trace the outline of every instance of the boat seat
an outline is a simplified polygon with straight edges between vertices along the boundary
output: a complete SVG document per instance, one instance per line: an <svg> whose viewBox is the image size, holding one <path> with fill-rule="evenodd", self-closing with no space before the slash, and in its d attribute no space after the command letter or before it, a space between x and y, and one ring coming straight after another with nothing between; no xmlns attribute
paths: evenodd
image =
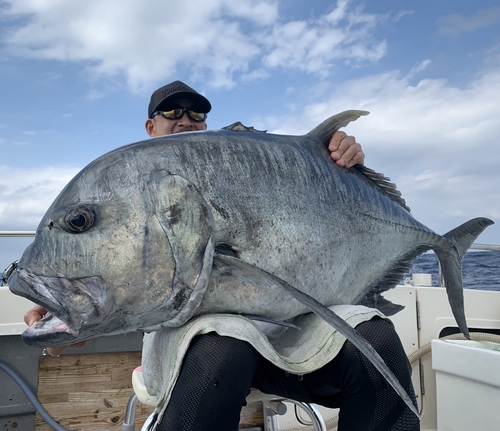
<svg viewBox="0 0 500 431"><path fill-rule="evenodd" d="M309 416L312 422L312 429L315 431L327 431L325 423L317 407L313 404L305 403L268 394L265 394L256 389L252 389L250 394L246 397L247 403L259 402L263 402L264 408L264 418L268 431L279 431L278 425L277 416L285 414L287 409L283 401L292 403L302 408ZM156 406L157 397L151 395L147 392L142 373L142 367L138 366L132 373L132 380L133 392L130 397L127 406L124 422L122 427L122 431L135 431L135 417L137 404L139 401L145 405ZM142 431L148 431L149 427L154 419L154 413L148 417L141 430Z"/></svg>

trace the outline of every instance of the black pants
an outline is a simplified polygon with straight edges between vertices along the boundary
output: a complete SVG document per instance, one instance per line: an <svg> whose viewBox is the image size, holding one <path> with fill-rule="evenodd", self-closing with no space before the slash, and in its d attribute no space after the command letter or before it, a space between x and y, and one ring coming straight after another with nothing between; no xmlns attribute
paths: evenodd
<svg viewBox="0 0 500 431"><path fill-rule="evenodd" d="M384 430L399 431L420 430L418 419L373 366L348 340L334 359L320 370L301 376L286 373L265 359L249 343L211 333L195 337L187 352L169 404L157 431L237 431L241 409L246 403L245 399L252 386L266 393L276 394L283 397L340 409L338 431ZM399 338L391 324L379 317L357 326L357 330L372 344L412 398L416 404L410 374L411 370Z"/></svg>

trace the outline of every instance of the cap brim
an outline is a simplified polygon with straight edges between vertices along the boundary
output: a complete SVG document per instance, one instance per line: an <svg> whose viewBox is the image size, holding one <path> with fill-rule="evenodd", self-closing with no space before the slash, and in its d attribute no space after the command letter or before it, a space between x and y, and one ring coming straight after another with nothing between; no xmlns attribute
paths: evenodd
<svg viewBox="0 0 500 431"><path fill-rule="evenodd" d="M178 99L187 99L191 101L198 107L202 109L206 113L210 112L211 108L211 105L207 98L199 94L194 93L190 92L176 92L176 93L168 96L163 99L153 108L151 113L160 110L161 107L166 105L173 100Z"/></svg>

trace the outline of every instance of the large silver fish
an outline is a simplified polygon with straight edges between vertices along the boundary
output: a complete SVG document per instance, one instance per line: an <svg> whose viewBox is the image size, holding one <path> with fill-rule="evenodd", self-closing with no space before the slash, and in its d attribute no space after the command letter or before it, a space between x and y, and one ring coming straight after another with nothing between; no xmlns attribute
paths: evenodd
<svg viewBox="0 0 500 431"><path fill-rule="evenodd" d="M472 220L441 237L414 219L394 186L382 176L362 167L346 170L331 161L326 143L337 129L367 112L347 111L329 119L303 137L220 130L172 135L125 146L105 154L84 168L61 192L40 222L34 242L23 254L17 271L8 279L11 291L45 307L51 313L23 333L26 343L39 346L58 346L105 335L180 326L196 315L220 312L245 314L281 322L312 310L323 316L375 362L376 354L362 338L324 306L339 304L389 305L379 294L395 286L416 256L432 248L440 259L452 309L461 330L467 334L462 292L461 259L475 238L493 221L482 218Z"/></svg>

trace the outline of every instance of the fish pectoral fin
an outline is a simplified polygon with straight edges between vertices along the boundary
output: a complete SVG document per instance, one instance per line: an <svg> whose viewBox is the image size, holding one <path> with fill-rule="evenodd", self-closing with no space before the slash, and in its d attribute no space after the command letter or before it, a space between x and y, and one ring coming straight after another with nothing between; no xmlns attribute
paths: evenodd
<svg viewBox="0 0 500 431"><path fill-rule="evenodd" d="M215 248L212 241L213 225L211 210L198 190L187 180L181 176L169 174L165 171L159 170L151 173L148 185L153 212L161 226L171 246L176 266L176 275L190 288L203 270L204 262L203 257L207 248L212 255Z"/></svg>
<svg viewBox="0 0 500 431"><path fill-rule="evenodd" d="M146 200L148 206L150 206L149 213L153 214L165 236L165 241L169 244L174 262L173 287L173 294L176 298L178 305L179 312L176 318L169 321L179 326L189 319L199 306L208 287L212 266L212 259L214 251L212 211L196 187L186 179L178 175L173 175L164 170L154 170L150 175L147 184L148 194Z"/></svg>
<svg viewBox="0 0 500 431"><path fill-rule="evenodd" d="M401 305L392 302L388 300L378 293L377 295L368 295L362 300L357 302L356 305L361 305L366 306L372 308L376 308L386 316L392 316L403 310L405 307Z"/></svg>
<svg viewBox="0 0 500 431"><path fill-rule="evenodd" d="M419 414L410 397L391 370L388 367L378 353L367 340L344 320L334 312L309 295L292 286L285 281L266 271L233 257L220 255L214 256L214 264L224 267L226 272L230 273L240 279L248 278L253 280L259 279L263 285L270 287L278 286L286 291L294 298L301 302L335 329L354 345L357 349L361 351L394 389L412 411L419 417Z"/></svg>

